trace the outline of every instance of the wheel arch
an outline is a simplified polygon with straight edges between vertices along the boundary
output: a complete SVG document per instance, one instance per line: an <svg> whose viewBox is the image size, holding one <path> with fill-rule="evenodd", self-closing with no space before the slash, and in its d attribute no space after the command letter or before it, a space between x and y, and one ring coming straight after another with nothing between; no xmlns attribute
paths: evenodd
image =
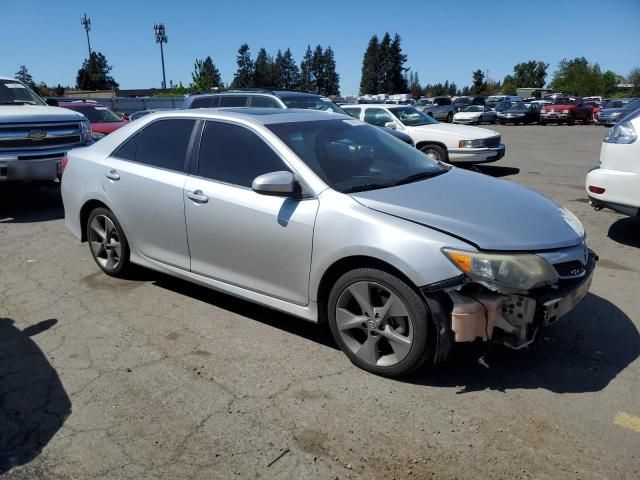
<svg viewBox="0 0 640 480"><path fill-rule="evenodd" d="M99 200L95 199L91 199L84 203L80 210L81 241L86 243L87 239L87 223L91 212L97 208L104 208L111 211L111 208L103 202Z"/></svg>
<svg viewBox="0 0 640 480"><path fill-rule="evenodd" d="M421 141L415 144L417 145L414 147L420 150L425 146L428 145L435 145L440 147L444 149L447 155L447 159L449 156L448 148L443 142L437 141Z"/></svg>

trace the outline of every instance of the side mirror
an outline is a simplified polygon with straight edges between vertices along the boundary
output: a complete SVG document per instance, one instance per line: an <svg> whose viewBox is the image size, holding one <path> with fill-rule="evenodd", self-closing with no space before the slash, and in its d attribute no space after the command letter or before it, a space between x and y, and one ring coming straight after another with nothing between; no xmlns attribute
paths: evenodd
<svg viewBox="0 0 640 480"><path fill-rule="evenodd" d="M397 124L393 121L389 121L391 122L386 122L384 126L387 128L389 128L395 130L397 129Z"/></svg>
<svg viewBox="0 0 640 480"><path fill-rule="evenodd" d="M264 174L257 177L252 181L252 189L257 193L267 195L289 197L296 197L301 195L301 189L299 184L292 173L287 171L277 171Z"/></svg>
<svg viewBox="0 0 640 480"><path fill-rule="evenodd" d="M59 106L59 103L57 99L53 98L46 98L45 101L49 106Z"/></svg>

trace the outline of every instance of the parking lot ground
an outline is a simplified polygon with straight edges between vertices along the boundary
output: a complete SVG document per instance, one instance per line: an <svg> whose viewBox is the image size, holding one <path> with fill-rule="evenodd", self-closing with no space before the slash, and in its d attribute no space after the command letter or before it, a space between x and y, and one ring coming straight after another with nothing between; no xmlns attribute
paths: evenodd
<svg viewBox="0 0 640 480"><path fill-rule="evenodd" d="M505 159L481 169L486 173L540 190L576 213L584 223L591 247L601 256L590 293L571 314L544 332L535 349L516 352L493 348L487 356L488 369L460 354L455 362L435 369L425 369L404 380L383 379L357 369L337 350L327 329L150 271L140 271L132 280L116 280L99 273L86 245L78 243L65 228L57 189L0 186L0 477L7 479L254 479L433 478L640 479L640 222L609 211L593 212L585 199L584 180L588 168L596 164L605 129L593 126L497 126L508 148Z"/></svg>

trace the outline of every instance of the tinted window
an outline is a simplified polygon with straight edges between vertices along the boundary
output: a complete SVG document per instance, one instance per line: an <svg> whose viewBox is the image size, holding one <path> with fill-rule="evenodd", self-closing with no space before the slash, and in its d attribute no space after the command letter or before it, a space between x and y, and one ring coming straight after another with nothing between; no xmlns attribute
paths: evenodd
<svg viewBox="0 0 640 480"><path fill-rule="evenodd" d="M140 139L135 158L136 161L147 165L183 172L187 149L195 121L187 119L171 119L157 121L144 128L140 135Z"/></svg>
<svg viewBox="0 0 640 480"><path fill-rule="evenodd" d="M262 96L255 96L251 98L251 106L254 107L277 108L281 108L279 104L273 98Z"/></svg>
<svg viewBox="0 0 640 480"><path fill-rule="evenodd" d="M210 97L199 97L194 99L189 108L204 108L208 107L211 99Z"/></svg>
<svg viewBox="0 0 640 480"><path fill-rule="evenodd" d="M343 110L349 115L357 119L361 118L360 117L360 114L362 110L361 108L357 108L343 107Z"/></svg>
<svg viewBox="0 0 640 480"><path fill-rule="evenodd" d="M388 122L393 122L394 120L390 114L386 110L377 108L369 108L365 110L364 121L370 124L377 126L384 126Z"/></svg>
<svg viewBox="0 0 640 480"><path fill-rule="evenodd" d="M451 99L447 98L436 98L433 103L436 105L441 106L450 105L452 104Z"/></svg>
<svg viewBox="0 0 640 480"><path fill-rule="evenodd" d="M203 135L200 148L198 172L200 176L250 188L256 176L275 171L289 170L275 152L256 134L244 127L220 122L207 122Z"/></svg>
<svg viewBox="0 0 640 480"><path fill-rule="evenodd" d="M224 96L220 98L220 102L219 107L242 107L246 106L248 96Z"/></svg>
<svg viewBox="0 0 640 480"><path fill-rule="evenodd" d="M112 155L113 156L121 159L133 161L135 158L136 152L140 137L138 133L131 137L115 151Z"/></svg>

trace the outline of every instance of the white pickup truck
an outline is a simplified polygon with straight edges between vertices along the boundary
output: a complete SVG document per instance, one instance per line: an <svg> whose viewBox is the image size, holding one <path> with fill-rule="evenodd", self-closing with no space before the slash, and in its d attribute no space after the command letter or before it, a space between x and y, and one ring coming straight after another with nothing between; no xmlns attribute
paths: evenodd
<svg viewBox="0 0 640 480"><path fill-rule="evenodd" d="M66 152L74 148L83 146L92 142L91 133L88 121L83 115L70 110L49 105L20 81L12 78L0 76L0 182L32 180L54 180L60 177L64 167L63 162Z"/></svg>
<svg viewBox="0 0 640 480"><path fill-rule="evenodd" d="M487 129L467 126L441 123L423 112L409 105L401 105L360 104L356 105L343 105L342 108L350 115L367 123L378 126L390 128L409 135L417 148L435 160L458 164L475 164L492 162L496 161L504 156L506 147L502 144L499 132Z"/></svg>

